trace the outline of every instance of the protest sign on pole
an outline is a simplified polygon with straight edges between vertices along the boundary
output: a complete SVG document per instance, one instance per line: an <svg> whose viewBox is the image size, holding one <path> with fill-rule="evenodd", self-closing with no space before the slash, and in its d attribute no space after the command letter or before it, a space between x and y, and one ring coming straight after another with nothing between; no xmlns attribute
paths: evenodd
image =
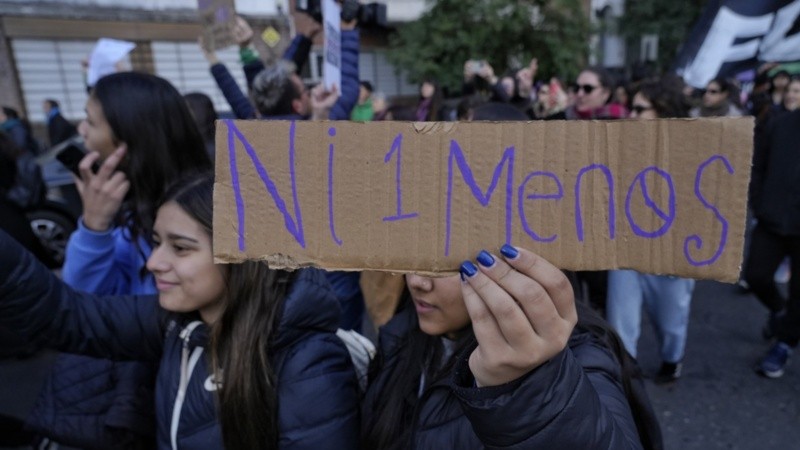
<svg viewBox="0 0 800 450"><path fill-rule="evenodd" d="M323 0L322 6L324 33L325 38L324 45L324 60L323 69L324 85L327 90L331 90L334 85L341 90L341 7L333 0Z"/></svg>

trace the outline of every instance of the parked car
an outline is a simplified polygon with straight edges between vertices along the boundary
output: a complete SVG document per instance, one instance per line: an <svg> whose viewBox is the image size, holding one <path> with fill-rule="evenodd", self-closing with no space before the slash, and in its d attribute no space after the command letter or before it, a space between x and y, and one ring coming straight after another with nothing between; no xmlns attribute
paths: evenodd
<svg viewBox="0 0 800 450"><path fill-rule="evenodd" d="M56 155L63 149L72 144L82 145L81 138L77 137L55 146L37 158L37 162L40 164L47 189L46 201L40 206L26 212L33 231L43 244L52 257L58 268L63 264L67 242L72 232L76 229L78 220L82 212L82 204L72 173L60 162L56 159Z"/></svg>

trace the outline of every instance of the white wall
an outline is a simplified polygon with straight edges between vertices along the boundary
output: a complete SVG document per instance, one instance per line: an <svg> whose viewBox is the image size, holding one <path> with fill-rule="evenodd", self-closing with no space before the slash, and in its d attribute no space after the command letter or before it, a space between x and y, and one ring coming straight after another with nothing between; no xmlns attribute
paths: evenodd
<svg viewBox="0 0 800 450"><path fill-rule="evenodd" d="M62 4L80 6L97 6L107 8L124 8L148 10L164 10L175 9L196 10L198 6L197 0L37 0L41 3L47 3ZM286 0L235 0L236 8L238 12L249 15L266 16L273 16L278 14L278 4L282 4L286 12ZM24 4L29 3L30 0L4 0L8 2Z"/></svg>

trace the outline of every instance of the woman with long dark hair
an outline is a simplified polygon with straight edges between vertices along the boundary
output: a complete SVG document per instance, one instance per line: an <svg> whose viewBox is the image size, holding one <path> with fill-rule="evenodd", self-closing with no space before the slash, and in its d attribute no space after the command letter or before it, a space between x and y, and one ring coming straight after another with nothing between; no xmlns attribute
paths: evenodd
<svg viewBox="0 0 800 450"><path fill-rule="evenodd" d="M625 353L612 330L586 308L576 305L570 283L563 272L529 251L505 245L501 249L502 258L484 251L477 256L477 266L468 260L461 267L461 275L438 278L407 274L406 306L380 331L378 355L370 369L370 385L362 405L362 448L374 449L439 448L611 448L616 449L661 448L660 430L641 384L636 378L636 366Z"/></svg>
<svg viewBox="0 0 800 450"><path fill-rule="evenodd" d="M339 304L320 270L304 269L292 272L270 269L264 262L250 261L239 264L214 264L212 249L212 175L206 174L182 181L167 193L153 224L153 251L146 264L155 277L159 296L103 297L79 293L59 281L3 233L0 238L0 291L0 324L41 343L65 351L108 358L159 362L156 403L157 448L253 449L258 448L302 449L352 449L358 446L358 390L356 376L347 349L335 334L339 318Z"/></svg>
<svg viewBox="0 0 800 450"><path fill-rule="evenodd" d="M88 153L79 164L80 176L75 179L83 204L83 214L67 245L62 275L65 282L76 289L96 294L117 295L156 294L156 284L144 264L151 251L151 233L157 205L169 184L189 174L210 170L211 162L198 129L183 97L168 81L153 75L124 71L103 77L95 85L86 104L86 118L78 127ZM149 363L109 361L74 355L60 355L27 421L28 426L40 434L63 444L83 448L151 448L155 433L153 394L156 366Z"/></svg>

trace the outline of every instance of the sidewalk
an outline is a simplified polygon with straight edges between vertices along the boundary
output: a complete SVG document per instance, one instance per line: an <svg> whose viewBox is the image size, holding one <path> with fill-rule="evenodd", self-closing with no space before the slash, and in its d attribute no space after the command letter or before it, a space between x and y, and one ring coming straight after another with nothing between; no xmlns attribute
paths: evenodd
<svg viewBox="0 0 800 450"><path fill-rule="evenodd" d="M697 283L692 306L683 377L671 387L658 386L648 382L647 387L661 424L666 450L736 449L747 450L795 449L800 447L800 359L796 353L782 378L771 380L757 376L751 367L768 351L770 343L762 339L760 331L766 317L766 310L752 295L740 293L737 286L706 281ZM654 332L648 325L643 332L639 349L640 363L646 374L655 374L660 364L656 349Z"/></svg>

